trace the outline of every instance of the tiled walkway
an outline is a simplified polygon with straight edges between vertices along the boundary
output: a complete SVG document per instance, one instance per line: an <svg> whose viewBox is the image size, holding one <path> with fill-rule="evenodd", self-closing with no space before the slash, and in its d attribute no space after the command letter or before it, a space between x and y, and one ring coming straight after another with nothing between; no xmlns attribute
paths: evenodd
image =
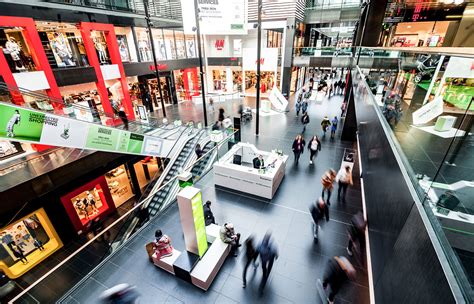
<svg viewBox="0 0 474 304"><path fill-rule="evenodd" d="M255 273L249 271L248 287L243 290L241 283L242 262L240 257L227 259L208 292L204 292L190 284L179 279L152 265L149 261L144 247L153 237L154 231L160 228L172 238L174 246L179 250L184 250L184 243L177 206L173 206L132 239L128 244L72 293L68 299L69 303L97 303L99 294L117 283L128 283L136 286L141 296L140 303L232 303L236 302L253 303L319 303L315 282L322 276L327 260L335 255L346 255L347 225L352 215L362 209L357 165L354 170L354 185L349 191L346 205L336 201L337 195L333 195L330 211L331 222L323 223L318 244L313 243L310 217L307 206L321 194L320 176L330 167L339 169L344 148L354 148L354 143L326 139L322 140L322 149L317 158L314 166L309 166L308 153L304 153L299 165L295 165L291 152L291 145L295 136L301 131L302 127L292 108L291 112L261 118L261 136L254 137L254 123L242 126L242 141L255 143L261 150L280 149L291 156L287 164L286 176L273 200L268 202L214 188L212 171L196 185L203 190L203 200L212 200L217 223L233 222L237 230L242 233L244 239L251 234L260 239L267 230L271 230L279 249L280 256L275 265L263 296L259 298L257 286L262 274L259 268ZM369 303L369 294L366 270L358 267L357 281L347 283L336 298L336 303ZM334 97L319 104L311 104L309 110L311 120L306 137L320 132L321 118L325 115L334 116L340 113L341 97ZM200 115L201 110L186 102L177 109L184 120ZM227 113L235 109L237 105L225 104ZM251 105L253 100L245 100Z"/></svg>

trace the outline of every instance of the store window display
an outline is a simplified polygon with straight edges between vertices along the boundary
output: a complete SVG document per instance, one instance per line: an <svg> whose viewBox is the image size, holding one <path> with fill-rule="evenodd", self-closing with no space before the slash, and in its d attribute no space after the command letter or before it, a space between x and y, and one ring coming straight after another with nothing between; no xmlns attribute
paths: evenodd
<svg viewBox="0 0 474 304"><path fill-rule="evenodd" d="M76 196L71 199L71 203L72 203L79 218L82 224L85 225L91 220L92 220L108 208L107 204L103 202L103 191L100 185L96 185L87 190L82 192Z"/></svg>
<svg viewBox="0 0 474 304"><path fill-rule="evenodd" d="M0 263L6 266L5 274L10 278L16 278L22 275L37 264L62 246L62 244L45 213L43 209L41 209L0 230Z"/></svg>
<svg viewBox="0 0 474 304"><path fill-rule="evenodd" d="M163 37L163 33L161 29L152 29L153 38L155 45L155 49L156 55L158 60L165 60L167 59L166 48L165 43Z"/></svg>
<svg viewBox="0 0 474 304"><path fill-rule="evenodd" d="M151 48L150 44L148 34L146 29L137 27L135 30L137 38L138 47L140 60L143 62L153 61L152 60Z"/></svg>
<svg viewBox="0 0 474 304"><path fill-rule="evenodd" d="M70 66L74 66L77 64L73 61L72 52L67 42L67 39L63 33L59 33L55 32L56 33L48 33L48 36L52 50L58 65L58 67Z"/></svg>
<svg viewBox="0 0 474 304"><path fill-rule="evenodd" d="M194 58L198 57L196 55L195 40L194 36L186 35L186 47L187 57L190 58Z"/></svg>
<svg viewBox="0 0 474 304"><path fill-rule="evenodd" d="M124 165L122 165L108 172L105 176L109 189L116 207L118 207L127 201L134 196L129 176L127 171Z"/></svg>
<svg viewBox="0 0 474 304"><path fill-rule="evenodd" d="M120 55L122 62L130 62L130 58L128 46L127 41L127 39L125 35L116 35L117 39L118 46Z"/></svg>
<svg viewBox="0 0 474 304"><path fill-rule="evenodd" d="M11 72L24 72L31 71L35 70L35 66L31 57L27 46L22 33L21 29L6 29L0 32L0 46L2 46L3 52L10 68Z"/></svg>
<svg viewBox="0 0 474 304"><path fill-rule="evenodd" d="M165 42L165 46L167 55L167 59L169 60L173 59L177 59L176 48L175 41L174 37L173 30L163 30L164 38Z"/></svg>
<svg viewBox="0 0 474 304"><path fill-rule="evenodd" d="M159 169L159 164L160 162L155 158L151 157L147 157L144 159L134 164L134 168L137 175L138 182L141 189L142 190L152 181L157 173L158 173Z"/></svg>
<svg viewBox="0 0 474 304"><path fill-rule="evenodd" d="M110 57L109 57L107 45L105 37L103 32L99 31L92 31L91 33L91 37L98 56L99 62L101 64L110 64Z"/></svg>
<svg viewBox="0 0 474 304"><path fill-rule="evenodd" d="M177 53L177 57L178 59L182 59L186 58L186 49L184 33L181 31L174 31L175 35L176 47Z"/></svg>
<svg viewBox="0 0 474 304"><path fill-rule="evenodd" d="M138 62L137 52L136 47L134 41L134 37L133 32L131 27L114 27L114 31L116 35L120 54L122 61L127 62Z"/></svg>

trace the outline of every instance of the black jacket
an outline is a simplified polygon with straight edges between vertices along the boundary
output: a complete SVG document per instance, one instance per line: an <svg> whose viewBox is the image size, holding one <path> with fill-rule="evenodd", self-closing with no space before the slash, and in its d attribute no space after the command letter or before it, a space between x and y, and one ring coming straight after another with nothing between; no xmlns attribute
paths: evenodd
<svg viewBox="0 0 474 304"><path fill-rule="evenodd" d="M256 169L261 169L259 168L264 167L264 161L263 159L261 160L257 157L253 159L253 167Z"/></svg>
<svg viewBox="0 0 474 304"><path fill-rule="evenodd" d="M304 148L306 144L305 140L303 138L303 141L302 139L300 144L299 146L297 140L294 140L292 147L292 149L294 152L298 152L302 153L304 152Z"/></svg>

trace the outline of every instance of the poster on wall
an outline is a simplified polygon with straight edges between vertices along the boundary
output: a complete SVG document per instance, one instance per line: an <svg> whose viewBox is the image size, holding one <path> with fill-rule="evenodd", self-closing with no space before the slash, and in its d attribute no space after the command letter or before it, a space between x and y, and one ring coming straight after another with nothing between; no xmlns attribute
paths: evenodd
<svg viewBox="0 0 474 304"><path fill-rule="evenodd" d="M238 56L236 57L242 56L242 39L234 39L233 42L233 56Z"/></svg>
<svg viewBox="0 0 474 304"><path fill-rule="evenodd" d="M192 58L196 57L196 52L195 47L194 40L188 40L190 39L186 40L186 47L188 58Z"/></svg>
<svg viewBox="0 0 474 304"><path fill-rule="evenodd" d="M45 121L45 114L24 109L17 107L13 107L2 104L0 104L0 137L11 139L23 140L35 142L39 142L44 124L48 124Z"/></svg>
<svg viewBox="0 0 474 304"><path fill-rule="evenodd" d="M108 128L97 125L91 125L88 132L85 146L86 148L102 150L107 150L111 151L115 150L117 145L119 133L120 131L116 129Z"/></svg>
<svg viewBox="0 0 474 304"><path fill-rule="evenodd" d="M217 35L221 34L226 35L242 35L247 34L246 23L247 25L247 14L248 0L230 0L226 1L218 0L210 0L206 1L198 1L198 8L200 12L200 33L206 35ZM194 34L193 28L196 26L195 19L195 9L193 1L185 0L181 0L182 15L184 34Z"/></svg>

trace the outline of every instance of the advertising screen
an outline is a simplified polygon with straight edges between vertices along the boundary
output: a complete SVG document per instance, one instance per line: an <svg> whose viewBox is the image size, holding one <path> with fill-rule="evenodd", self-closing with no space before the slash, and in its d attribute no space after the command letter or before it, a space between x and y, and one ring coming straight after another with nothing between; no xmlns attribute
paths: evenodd
<svg viewBox="0 0 474 304"><path fill-rule="evenodd" d="M202 195L200 191L191 199L195 230L199 256L202 257L206 251L208 247L205 225L204 214L202 203Z"/></svg>

